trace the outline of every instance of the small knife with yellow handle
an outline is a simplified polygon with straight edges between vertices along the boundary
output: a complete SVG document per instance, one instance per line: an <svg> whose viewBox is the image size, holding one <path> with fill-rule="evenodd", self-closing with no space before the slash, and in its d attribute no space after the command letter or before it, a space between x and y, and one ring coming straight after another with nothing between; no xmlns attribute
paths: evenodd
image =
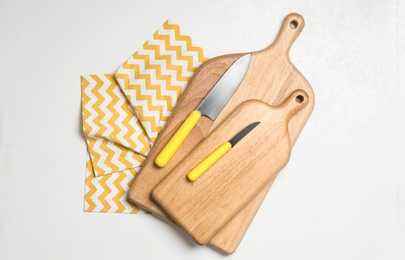
<svg viewBox="0 0 405 260"><path fill-rule="evenodd" d="M233 147L242 139L254 129L261 122L255 122L250 124L243 129L230 140L224 143L220 146L212 153L208 156L194 168L188 173L187 178L192 182L196 180L213 165L229 151Z"/></svg>
<svg viewBox="0 0 405 260"><path fill-rule="evenodd" d="M190 114L172 137L158 155L155 160L155 164L159 167L165 167L170 160L189 134L198 122L202 116L206 116L213 121L214 121L239 87L245 76L250 64L251 54L247 54L236 60L228 70L224 74L196 109L192 112Z"/></svg>

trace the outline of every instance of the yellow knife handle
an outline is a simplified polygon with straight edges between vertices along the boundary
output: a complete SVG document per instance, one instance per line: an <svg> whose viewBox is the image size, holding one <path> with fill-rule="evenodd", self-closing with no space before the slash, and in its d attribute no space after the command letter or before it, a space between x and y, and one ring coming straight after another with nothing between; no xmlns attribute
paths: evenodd
<svg viewBox="0 0 405 260"><path fill-rule="evenodd" d="M199 164L192 170L188 173L187 178L192 182L196 180L223 156L232 148L232 146L230 142L225 142Z"/></svg>
<svg viewBox="0 0 405 260"><path fill-rule="evenodd" d="M155 164L160 168L165 167L170 160L192 130L201 118L201 113L196 110L190 113L190 114L165 146L158 155L155 160Z"/></svg>

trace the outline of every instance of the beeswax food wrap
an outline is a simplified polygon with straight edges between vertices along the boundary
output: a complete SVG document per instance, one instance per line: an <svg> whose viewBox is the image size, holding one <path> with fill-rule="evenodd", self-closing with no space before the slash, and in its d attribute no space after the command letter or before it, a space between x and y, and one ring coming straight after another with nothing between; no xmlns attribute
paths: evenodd
<svg viewBox="0 0 405 260"><path fill-rule="evenodd" d="M198 66L206 60L202 49L193 43L192 39L183 32L178 25L169 19L154 33L152 37L121 66L114 74L102 74L82 76L82 104L83 128L88 150L88 158L86 163L85 196L84 211L91 212L137 213L143 211L127 200L126 194L134 178L139 171L142 165L159 133L169 118L178 99L186 87L189 80Z"/></svg>

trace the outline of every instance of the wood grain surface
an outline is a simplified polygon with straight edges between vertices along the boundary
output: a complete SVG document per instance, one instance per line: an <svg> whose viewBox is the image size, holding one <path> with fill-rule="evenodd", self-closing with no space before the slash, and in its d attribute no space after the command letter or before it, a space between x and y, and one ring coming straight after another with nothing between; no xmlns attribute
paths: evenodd
<svg viewBox="0 0 405 260"><path fill-rule="evenodd" d="M251 99L261 100L273 106L278 106L291 93L298 88L306 91L309 97L309 103L290 120L288 127L292 144L294 144L313 110L315 100L313 91L310 85L303 75L297 70L291 62L288 55L291 46L304 27L304 19L298 14L290 14L285 18L278 36L272 45L260 51L252 52L251 63L248 71L241 85L234 95L214 122L205 117L203 117L165 168L159 168L154 165L154 159L190 112L194 110L224 73L236 60L245 54L234 54L217 57L205 62L195 73L186 90L181 97L171 117L159 136L141 171L138 175L130 189L128 196L134 202L168 222L173 223L172 219L161 209L151 197L151 192L162 179L200 142L240 104L244 101ZM264 187L262 191L221 230L210 241L211 246L225 253L233 253L238 246L268 191L271 186L272 180Z"/></svg>
<svg viewBox="0 0 405 260"><path fill-rule="evenodd" d="M205 139L164 178L152 192L152 196L159 204L185 231L189 233L198 244L204 245L250 201L288 162L291 152L291 142L288 130L288 123L291 117L308 103L308 97L305 91L297 90L279 107L272 107L266 103L256 100L245 101L214 131ZM193 183L186 178L188 173L222 144L231 139L248 125L255 122L262 122L234 146L219 160L208 169Z"/></svg>

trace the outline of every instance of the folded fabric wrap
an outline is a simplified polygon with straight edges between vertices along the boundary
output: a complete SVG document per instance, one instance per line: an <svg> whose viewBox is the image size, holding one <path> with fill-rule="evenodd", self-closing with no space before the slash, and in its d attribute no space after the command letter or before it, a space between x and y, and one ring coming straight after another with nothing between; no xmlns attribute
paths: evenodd
<svg viewBox="0 0 405 260"><path fill-rule="evenodd" d="M86 164L85 195L84 211L91 212L137 213L143 212L126 198L126 194L134 178L141 168L158 135L170 116L180 96L185 89L190 78L201 63L207 60L204 56L203 49L194 44L191 38L182 32L179 26L169 19L153 35L150 39L112 74L102 74L82 76L82 107L83 129L87 144L88 152L88 158Z"/></svg>

